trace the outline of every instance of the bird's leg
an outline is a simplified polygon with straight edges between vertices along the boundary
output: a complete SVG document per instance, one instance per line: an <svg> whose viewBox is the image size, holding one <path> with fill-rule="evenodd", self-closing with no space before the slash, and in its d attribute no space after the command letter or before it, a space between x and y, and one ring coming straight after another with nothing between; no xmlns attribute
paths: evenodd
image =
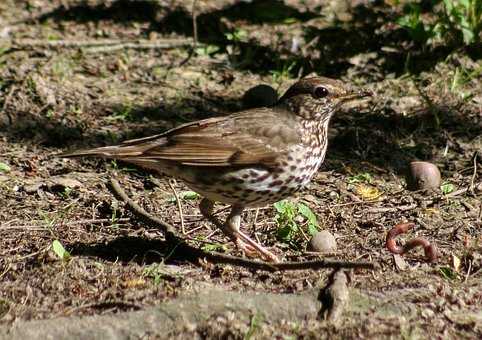
<svg viewBox="0 0 482 340"><path fill-rule="evenodd" d="M227 232L228 235L233 235L235 243L238 247L249 255L253 255L254 252L258 253L264 259L268 261L275 262L279 262L279 259L275 255L259 244L250 238L240 230L241 217L244 207L239 205L233 205L230 214L225 222L223 231Z"/></svg>
<svg viewBox="0 0 482 340"><path fill-rule="evenodd" d="M213 202L206 198L203 198L199 206L202 215L222 230L224 234L230 237L235 242L236 246L248 255L253 255L253 253L259 254L263 259L274 262L279 262L278 258L273 254L240 231L241 215L244 208L243 206L233 205L230 214L225 223L223 223L213 215L214 202Z"/></svg>
<svg viewBox="0 0 482 340"><path fill-rule="evenodd" d="M213 213L214 209L214 202L206 198L203 198L200 203L199 207L201 214L220 229L224 232L223 233L231 238L235 241L236 241L236 236L235 234L230 231L232 230L227 229L225 223L221 222Z"/></svg>

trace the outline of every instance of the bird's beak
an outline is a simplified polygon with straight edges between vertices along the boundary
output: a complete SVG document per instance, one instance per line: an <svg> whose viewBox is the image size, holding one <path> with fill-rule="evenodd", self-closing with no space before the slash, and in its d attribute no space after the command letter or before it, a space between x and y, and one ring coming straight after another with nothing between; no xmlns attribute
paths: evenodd
<svg viewBox="0 0 482 340"><path fill-rule="evenodd" d="M354 100L373 96L373 94L371 91L365 90L356 90L340 97L344 103L345 102L346 102Z"/></svg>

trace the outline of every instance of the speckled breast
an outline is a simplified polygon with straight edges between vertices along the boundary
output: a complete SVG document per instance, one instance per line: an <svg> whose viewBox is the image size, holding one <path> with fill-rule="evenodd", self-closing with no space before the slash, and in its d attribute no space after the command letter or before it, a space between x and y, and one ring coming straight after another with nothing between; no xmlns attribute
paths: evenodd
<svg viewBox="0 0 482 340"><path fill-rule="evenodd" d="M323 162L325 150L321 148L306 147L297 145L284 157L278 160L277 165L271 168L261 167L253 167L237 169L228 169L221 172L217 168L212 168L207 171L202 171L198 168L192 170L197 172L193 177L184 179L190 188L208 199L229 204L237 204L249 207L257 207L276 202L289 196L304 187L311 179Z"/></svg>

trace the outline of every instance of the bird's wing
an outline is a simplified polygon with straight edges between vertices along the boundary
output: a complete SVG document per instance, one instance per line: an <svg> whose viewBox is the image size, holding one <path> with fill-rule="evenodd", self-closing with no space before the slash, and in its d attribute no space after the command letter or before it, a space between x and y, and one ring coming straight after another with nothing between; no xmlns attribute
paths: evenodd
<svg viewBox="0 0 482 340"><path fill-rule="evenodd" d="M268 109L256 109L239 113L226 117L213 118L183 125L151 139L134 142L143 150L141 157L145 159L156 159L174 161L186 165L209 166L237 166L255 164L273 165L277 158L286 151L289 144L301 142L294 124L285 124L279 121L283 115ZM152 144L153 147L145 148L145 143ZM133 146L132 142L128 142L128 146Z"/></svg>
<svg viewBox="0 0 482 340"><path fill-rule="evenodd" d="M69 156L97 155L129 161L140 160L153 161L158 160L173 161L184 165L207 166L240 166L254 164L273 165L278 157L287 151L288 145L301 142L296 125L293 121L287 122L291 118L285 113L263 108L240 112L226 117L211 118L182 125L159 135L127 141L118 146L99 148L71 154Z"/></svg>

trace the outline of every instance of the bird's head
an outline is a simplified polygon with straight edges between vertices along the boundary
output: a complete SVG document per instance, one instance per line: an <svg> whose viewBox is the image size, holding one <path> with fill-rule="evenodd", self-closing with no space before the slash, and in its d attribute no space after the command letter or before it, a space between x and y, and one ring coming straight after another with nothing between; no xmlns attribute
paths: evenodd
<svg viewBox="0 0 482 340"><path fill-rule="evenodd" d="M311 77L300 80L289 88L283 96L279 100L277 104L285 107L289 110L297 115L309 120L329 120L333 113L337 111L344 103L372 95L370 91L359 90L355 89L348 85L340 81L324 77Z"/></svg>

